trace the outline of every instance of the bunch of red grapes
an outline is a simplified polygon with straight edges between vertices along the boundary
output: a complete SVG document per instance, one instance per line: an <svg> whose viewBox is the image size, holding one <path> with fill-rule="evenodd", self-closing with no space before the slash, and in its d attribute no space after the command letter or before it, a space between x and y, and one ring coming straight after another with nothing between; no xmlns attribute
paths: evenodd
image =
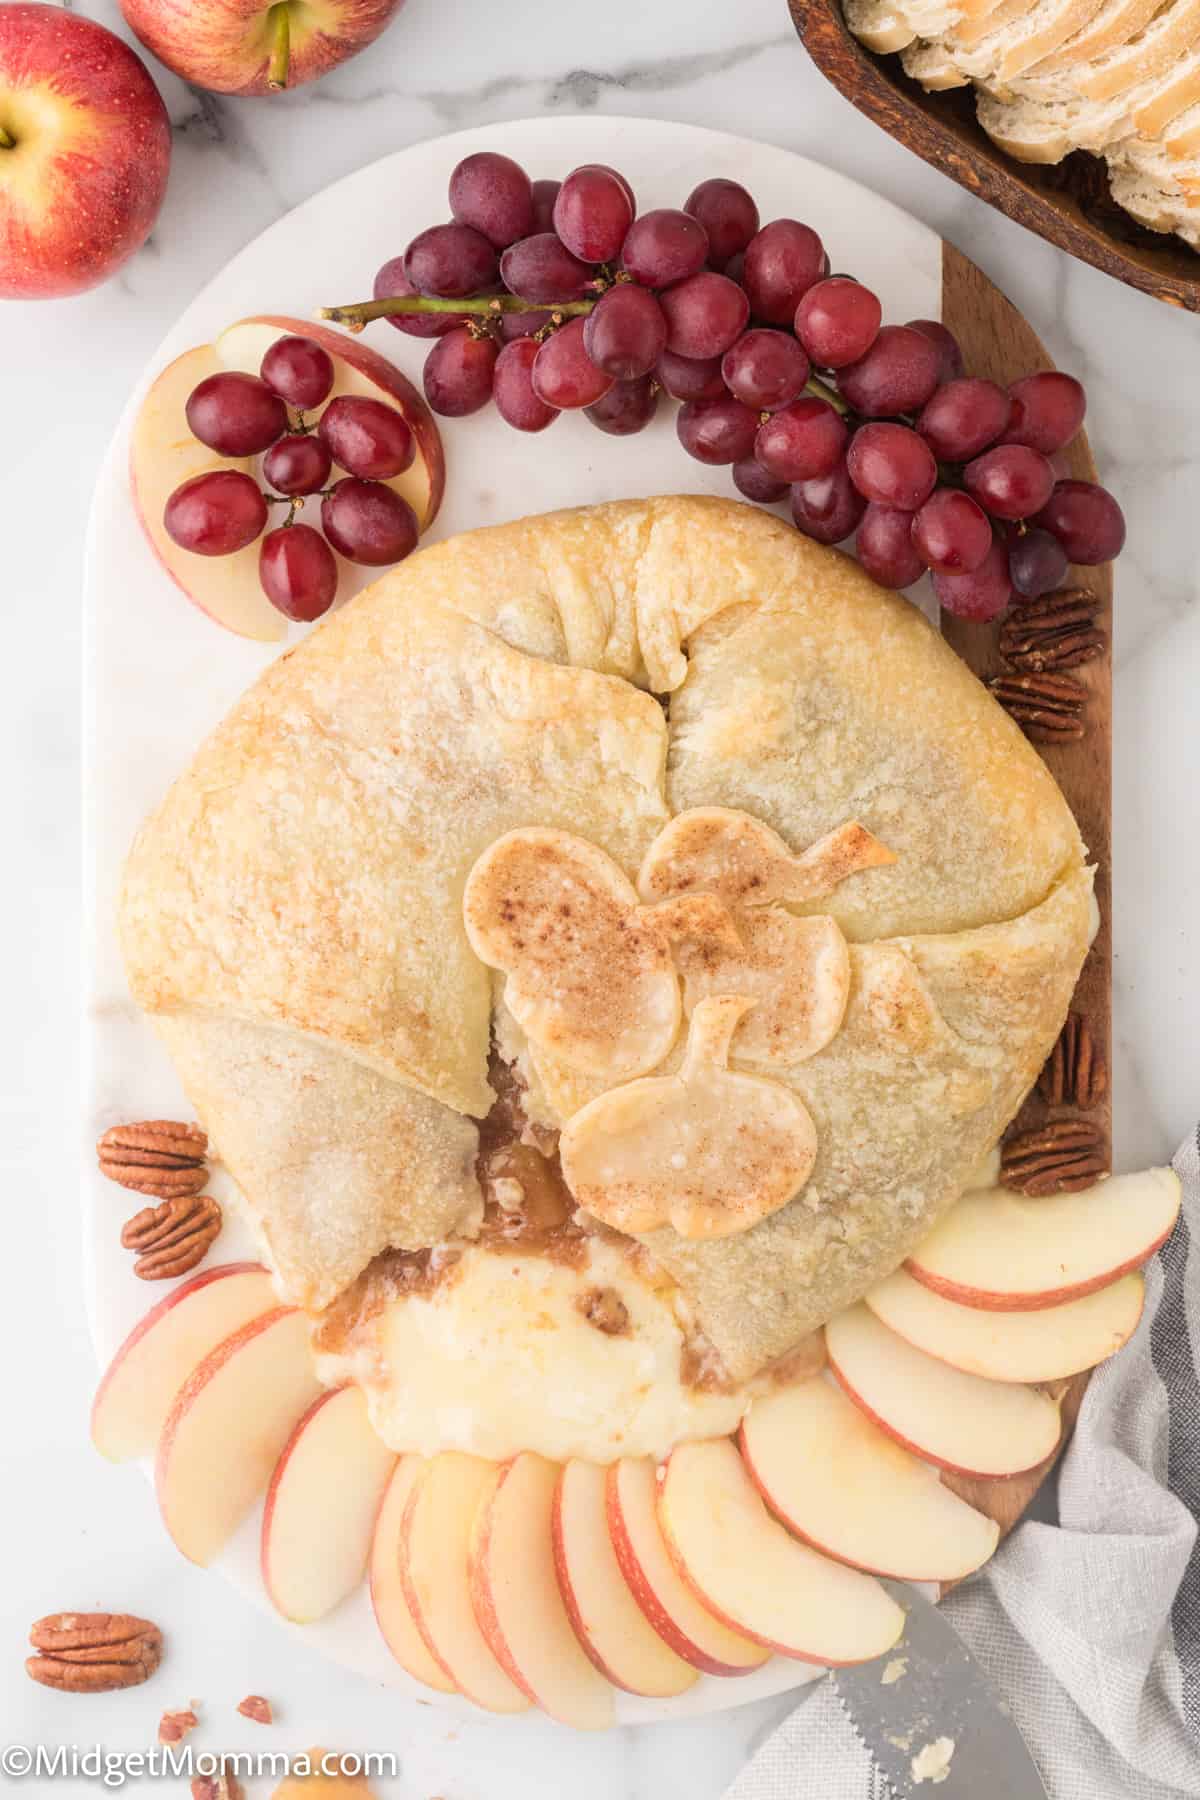
<svg viewBox="0 0 1200 1800"><path fill-rule="evenodd" d="M452 222L426 229L377 273L375 299L491 300L491 307L388 313L398 330L434 340L423 371L426 398L438 414L463 417L493 400L504 421L522 432L544 431L564 411L580 409L597 428L618 436L640 431L654 418L662 392L680 403L676 431L685 450L705 464L728 464L740 493L761 504L789 499L796 527L824 545L857 535L857 559L880 584L902 589L930 570L941 606L965 618L991 619L1015 596L1029 599L1060 586L1070 563L1104 563L1122 548L1125 524L1114 497L1094 483L1062 478L1052 459L1080 429L1086 398L1078 380L1052 370L1031 374L1008 387L965 375L960 345L938 321L883 326L880 299L850 275L834 274L819 235L799 220L781 217L764 225L747 189L723 177L703 181L680 209L658 209L639 215L629 182L607 165L585 164L561 181L536 180L505 155L481 152L460 162L448 184Z"/></svg>
<svg viewBox="0 0 1200 1800"><path fill-rule="evenodd" d="M259 375L227 370L205 378L190 394L185 413L192 435L219 454L240 459L262 455L261 474L269 493L250 474L234 469L211 470L187 480L171 493L164 511L164 529L183 549L209 557L236 553L263 535L272 503L288 507L285 521L261 537L259 579L269 600L290 620L311 621L326 613L335 598L339 576L334 550L352 562L375 566L391 565L408 555L418 541L418 523L412 507L386 483L411 465L417 450L409 424L397 409L373 398L342 394L328 403L314 429L304 415L325 403L335 383L334 363L325 348L309 338L291 335L278 338L264 354ZM297 519L306 497L321 495L320 530ZM329 485L334 464L347 473Z"/></svg>

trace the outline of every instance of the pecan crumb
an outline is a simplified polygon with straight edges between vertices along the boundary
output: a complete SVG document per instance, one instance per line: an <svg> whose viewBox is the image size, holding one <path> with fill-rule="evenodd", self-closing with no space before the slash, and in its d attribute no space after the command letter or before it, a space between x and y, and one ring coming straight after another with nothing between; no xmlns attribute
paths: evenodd
<svg viewBox="0 0 1200 1800"><path fill-rule="evenodd" d="M190 1783L191 1800L246 1800L244 1787L234 1774L229 1771L225 1758L220 1774L195 1776Z"/></svg>
<svg viewBox="0 0 1200 1800"><path fill-rule="evenodd" d="M158 1729L158 1741L160 1745L172 1745L178 1743L199 1725L196 1712L190 1709L164 1712L160 1719Z"/></svg>
<svg viewBox="0 0 1200 1800"><path fill-rule="evenodd" d="M613 1287L594 1287L576 1298L576 1306L590 1324L607 1335L615 1336L628 1335L630 1328L629 1310Z"/></svg>
<svg viewBox="0 0 1200 1800"><path fill-rule="evenodd" d="M255 1722L266 1725L273 1724L273 1711L270 1701L261 1695L252 1694L245 1697L239 1704L236 1710L241 1715Z"/></svg>

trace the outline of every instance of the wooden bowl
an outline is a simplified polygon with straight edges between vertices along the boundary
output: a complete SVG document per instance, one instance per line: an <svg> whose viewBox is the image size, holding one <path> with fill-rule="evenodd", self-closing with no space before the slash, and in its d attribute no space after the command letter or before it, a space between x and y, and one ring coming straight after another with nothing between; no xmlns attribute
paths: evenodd
<svg viewBox="0 0 1200 1800"><path fill-rule="evenodd" d="M971 87L928 93L905 75L898 56L879 57L868 51L845 26L839 0L788 0L799 38L820 72L856 106L902 144L1019 223L1078 258L1168 304L1200 312L1200 257L1179 239L1142 228L1111 199L1103 159L1078 151L1055 167L1015 161L994 144L978 124Z"/></svg>

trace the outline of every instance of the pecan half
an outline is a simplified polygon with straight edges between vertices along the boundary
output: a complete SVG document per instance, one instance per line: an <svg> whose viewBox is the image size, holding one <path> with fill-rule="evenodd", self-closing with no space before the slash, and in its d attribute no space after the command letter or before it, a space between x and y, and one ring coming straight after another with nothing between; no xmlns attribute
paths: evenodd
<svg viewBox="0 0 1200 1800"><path fill-rule="evenodd" d="M1096 1126L1084 1120L1060 1119L1019 1134L1005 1142L1001 1152L1001 1181L1004 1186L1035 1196L1077 1191L1091 1186L1109 1172L1109 1153L1103 1134Z"/></svg>
<svg viewBox="0 0 1200 1800"><path fill-rule="evenodd" d="M121 1231L120 1245L137 1253L133 1272L143 1280L171 1279L187 1272L203 1258L221 1230L223 1213L216 1200L206 1194L167 1199L156 1207L147 1207L129 1219Z"/></svg>
<svg viewBox="0 0 1200 1800"><path fill-rule="evenodd" d="M1038 1094L1050 1106L1073 1105L1085 1110L1096 1106L1107 1092L1107 1071L1103 1058L1094 1043L1087 1016L1071 1011L1038 1080Z"/></svg>
<svg viewBox="0 0 1200 1800"><path fill-rule="evenodd" d="M247 1695L239 1704L236 1710L241 1715L257 1723L268 1725L273 1724L273 1711L270 1701L261 1695Z"/></svg>
<svg viewBox="0 0 1200 1800"><path fill-rule="evenodd" d="M208 1137L198 1126L163 1120L113 1126L98 1140L97 1153L101 1173L130 1190L163 1198L200 1193L206 1182L205 1161Z"/></svg>
<svg viewBox="0 0 1200 1800"><path fill-rule="evenodd" d="M1037 673L1076 667L1103 656L1107 643L1106 635L1094 623L1100 605L1096 596L1084 588L1069 588L1015 606L1001 623L998 645L1001 656L1019 671Z"/></svg>
<svg viewBox="0 0 1200 1800"><path fill-rule="evenodd" d="M1044 673L1006 675L993 678L988 685L995 698L1034 742L1054 742L1080 739L1086 734L1082 715L1087 690L1070 676Z"/></svg>
<svg viewBox="0 0 1200 1800"><path fill-rule="evenodd" d="M162 1657L161 1631L149 1621L130 1615L62 1613L38 1620L30 1629L30 1642L39 1654L27 1659L25 1667L31 1678L43 1685L71 1692L103 1692L140 1685L154 1673Z"/></svg>

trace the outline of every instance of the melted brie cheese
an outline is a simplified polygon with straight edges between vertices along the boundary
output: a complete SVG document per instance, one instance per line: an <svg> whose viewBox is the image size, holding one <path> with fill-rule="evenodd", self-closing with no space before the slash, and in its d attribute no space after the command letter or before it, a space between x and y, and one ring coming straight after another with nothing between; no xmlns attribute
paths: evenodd
<svg viewBox="0 0 1200 1800"><path fill-rule="evenodd" d="M353 1380L363 1389L374 1428L393 1449L430 1455L453 1448L498 1461L528 1449L559 1462L575 1456L603 1464L621 1456L663 1456L680 1440L730 1434L753 1397L749 1387L718 1393L686 1385L680 1376L685 1334L667 1291L641 1280L627 1255L610 1243L591 1239L583 1266L474 1248L466 1250L452 1278L426 1293L399 1295L358 1328L347 1352L320 1357L319 1375L329 1383ZM589 1321L580 1304L596 1288L613 1291L628 1313L627 1328L615 1336Z"/></svg>

